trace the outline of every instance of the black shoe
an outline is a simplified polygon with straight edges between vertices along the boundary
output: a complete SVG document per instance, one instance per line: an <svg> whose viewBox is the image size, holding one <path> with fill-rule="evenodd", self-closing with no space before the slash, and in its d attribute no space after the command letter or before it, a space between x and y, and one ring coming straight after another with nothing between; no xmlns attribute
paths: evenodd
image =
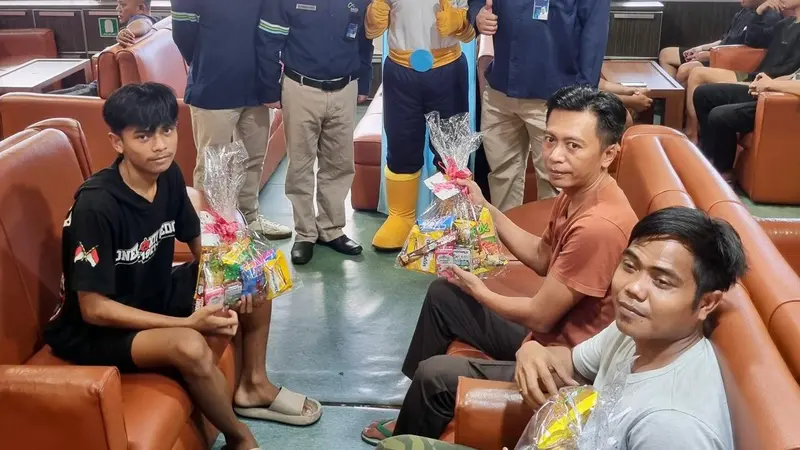
<svg viewBox="0 0 800 450"><path fill-rule="evenodd" d="M347 255L358 255L362 253L362 246L345 235L343 235L331 241L327 241L318 240L316 243L327 246L340 253Z"/></svg>
<svg viewBox="0 0 800 450"><path fill-rule="evenodd" d="M312 259L314 247L314 242L295 242L291 250L291 259L294 264L301 265L308 263Z"/></svg>

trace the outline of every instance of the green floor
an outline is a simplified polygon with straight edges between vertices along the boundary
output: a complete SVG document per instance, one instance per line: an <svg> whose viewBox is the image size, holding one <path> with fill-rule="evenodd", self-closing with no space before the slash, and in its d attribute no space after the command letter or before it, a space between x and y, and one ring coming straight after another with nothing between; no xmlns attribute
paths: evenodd
<svg viewBox="0 0 800 450"><path fill-rule="evenodd" d="M346 200L348 208L346 234L364 245L364 255L352 258L344 257L324 247L316 247L312 263L297 268L297 277L303 285L296 291L275 301L268 351L268 370L272 381L316 398L324 404L324 413L319 423L306 429L257 421L246 421L265 449L305 449L348 450L369 447L360 440L360 430L372 420L395 416L409 382L399 371L430 277L394 268L394 256L375 253L369 244L384 217L380 214L353 211ZM284 194L285 160L260 195L261 212L273 220L289 225L293 224L291 206ZM754 205L745 196L744 201L753 214L762 217L800 217L800 207ZM288 255L292 242L288 240L278 244ZM220 449L223 443L220 438L214 449Z"/></svg>

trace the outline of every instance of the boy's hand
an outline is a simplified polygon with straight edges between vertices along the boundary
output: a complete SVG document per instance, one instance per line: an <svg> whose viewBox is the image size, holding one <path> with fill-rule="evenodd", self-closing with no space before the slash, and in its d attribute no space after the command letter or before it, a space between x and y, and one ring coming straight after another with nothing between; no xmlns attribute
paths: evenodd
<svg viewBox="0 0 800 450"><path fill-rule="evenodd" d="M467 294L480 301L484 291L488 290L484 282L479 277L472 273L464 270L455 265L451 265L444 270L443 274L446 280L458 287Z"/></svg>
<svg viewBox="0 0 800 450"><path fill-rule="evenodd" d="M232 336L236 334L238 327L238 316L235 311L224 308L220 303L216 305L208 305L194 312L188 319L188 327L196 330L202 334L218 334Z"/></svg>
<svg viewBox="0 0 800 450"><path fill-rule="evenodd" d="M247 295L242 295L240 301L234 305L234 309L241 314L250 314L256 309L261 306L266 299L266 296L262 294L255 295L251 294L245 294Z"/></svg>
<svg viewBox="0 0 800 450"><path fill-rule="evenodd" d="M516 354L516 360L515 381L518 386L526 404L536 409L546 402L547 398L540 388L540 381L545 386L548 395L552 396L558 393L558 388L551 371L555 372L566 385L576 386L580 384L573 379L572 375L568 373L568 369L543 346L535 341L530 341L523 344Z"/></svg>
<svg viewBox="0 0 800 450"><path fill-rule="evenodd" d="M117 36L117 43L124 48L128 47L134 44L136 39L135 35L131 31L125 28L120 30Z"/></svg>
<svg viewBox="0 0 800 450"><path fill-rule="evenodd" d="M456 179L455 182L458 186L467 187L470 201L477 206L486 206L489 204L484 197L480 188L475 181L472 180Z"/></svg>

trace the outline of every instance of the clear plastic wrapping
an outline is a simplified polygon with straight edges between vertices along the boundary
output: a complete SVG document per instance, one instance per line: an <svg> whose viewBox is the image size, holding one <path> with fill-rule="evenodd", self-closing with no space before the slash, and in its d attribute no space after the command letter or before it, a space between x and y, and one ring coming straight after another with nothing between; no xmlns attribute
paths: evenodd
<svg viewBox="0 0 800 450"><path fill-rule="evenodd" d="M240 300L243 295L263 296L270 300L288 292L296 286L286 256L267 240L237 220L237 208L238 194L245 180L245 164L248 154L241 141L204 148L205 174L203 189L210 208L200 212L202 252L195 295L195 309L206 305L220 303L230 307Z"/></svg>
<svg viewBox="0 0 800 450"><path fill-rule="evenodd" d="M561 388L558 394L551 397L536 413L528 424L514 450L609 450L617 448L624 436L618 435L619 430L618 426L627 411L620 411L620 401L623 396L628 375L630 374L633 359L628 359L619 363L608 381L599 392L591 386L578 386Z"/></svg>
<svg viewBox="0 0 800 450"><path fill-rule="evenodd" d="M480 276L486 276L507 265L507 258L502 254L501 247L489 209L474 204L470 199L467 189L454 183L458 179L469 179L472 175L468 168L470 156L480 145L482 135L471 130L469 114L460 114L443 120L437 111L426 115L431 141L442 160L443 173L438 173L424 182L434 192L434 200L420 216L410 233L397 259L397 267L421 272L442 275L448 266L454 265Z"/></svg>

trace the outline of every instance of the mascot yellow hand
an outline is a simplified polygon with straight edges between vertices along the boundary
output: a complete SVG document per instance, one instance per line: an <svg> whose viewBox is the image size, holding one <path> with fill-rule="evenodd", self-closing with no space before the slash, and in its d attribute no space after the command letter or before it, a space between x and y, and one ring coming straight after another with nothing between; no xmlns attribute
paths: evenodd
<svg viewBox="0 0 800 450"><path fill-rule="evenodd" d="M449 0L440 0L440 11L436 13L436 19L438 32L443 37L452 36L461 31L465 24L466 10L455 9Z"/></svg>
<svg viewBox="0 0 800 450"><path fill-rule="evenodd" d="M385 32L389 25L389 22L391 7L386 0L374 0L368 7L366 15L365 25L366 25L365 31L368 39L375 39Z"/></svg>

